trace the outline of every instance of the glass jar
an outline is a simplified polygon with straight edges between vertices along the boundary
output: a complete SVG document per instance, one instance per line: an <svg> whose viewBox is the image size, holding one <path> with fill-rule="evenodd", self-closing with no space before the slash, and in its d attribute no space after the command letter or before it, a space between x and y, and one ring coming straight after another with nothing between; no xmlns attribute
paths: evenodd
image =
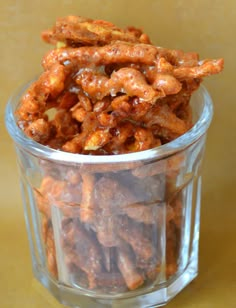
<svg viewBox="0 0 236 308"><path fill-rule="evenodd" d="M191 100L194 122L194 126L186 133L173 141L159 147L136 153L106 156L96 156L75 154L54 150L31 140L18 128L14 114L21 96L27 85L9 100L6 111L6 126L14 142L17 155L23 201L34 275L61 303L74 307L150 307L164 305L196 277L198 270L198 252L201 190L201 166L206 138L206 133L211 121L213 112L212 101L206 89L202 86L194 94Z"/></svg>

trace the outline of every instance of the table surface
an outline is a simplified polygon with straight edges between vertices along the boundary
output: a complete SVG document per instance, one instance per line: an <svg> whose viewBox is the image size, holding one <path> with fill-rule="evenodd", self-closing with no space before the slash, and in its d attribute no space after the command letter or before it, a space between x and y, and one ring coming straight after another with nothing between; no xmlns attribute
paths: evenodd
<svg viewBox="0 0 236 308"><path fill-rule="evenodd" d="M20 1L6 0L0 2L0 52L1 56L0 73L1 100L0 111L0 150L1 156L0 169L1 194L0 237L1 249L0 260L0 307L7 308L23 307L28 308L62 307L32 276L30 255L25 227L13 144L5 129L4 120L4 110L8 98L18 87L41 71L40 61L43 55L50 47L40 41L40 32L52 25L57 17L72 14L109 20L121 26L135 25L144 29L152 37L153 42L161 46L199 52L202 58L210 58L225 57L225 68L222 74L209 78L204 82L212 96L214 103L214 119L209 131L203 171L203 186L201 219L199 276L167 306L177 308L236 307L236 200L235 195L236 173L236 122L233 118L236 112L236 106L234 88L236 65L235 57L236 51L236 41L233 35L236 28L236 1L217 1L206 0L179 1L163 0L116 0L103 0L51 1L28 0Z"/></svg>

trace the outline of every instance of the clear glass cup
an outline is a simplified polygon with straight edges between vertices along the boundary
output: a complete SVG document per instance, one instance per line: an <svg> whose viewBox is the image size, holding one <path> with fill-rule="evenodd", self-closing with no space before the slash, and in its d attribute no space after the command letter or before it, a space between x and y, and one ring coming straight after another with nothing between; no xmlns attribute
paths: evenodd
<svg viewBox="0 0 236 308"><path fill-rule="evenodd" d="M27 85L9 100L6 111L6 126L14 142L17 155L26 223L31 252L34 276L62 303L74 307L157 307L165 304L178 293L198 275L198 252L201 190L201 166L204 150L207 130L210 124L213 112L212 101L207 91L203 86L193 95L191 102L195 124L188 132L170 143L145 151L123 155L97 156L73 154L55 150L39 144L25 136L16 123L14 113L20 98Z"/></svg>

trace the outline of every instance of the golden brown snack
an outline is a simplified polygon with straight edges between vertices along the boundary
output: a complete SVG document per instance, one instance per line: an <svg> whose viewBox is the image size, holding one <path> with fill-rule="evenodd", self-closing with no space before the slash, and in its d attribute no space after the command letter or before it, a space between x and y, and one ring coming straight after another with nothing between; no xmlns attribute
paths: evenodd
<svg viewBox="0 0 236 308"><path fill-rule="evenodd" d="M123 210L127 215L129 217L138 222L144 223L147 224L159 224L161 225L164 221L165 216L168 222L171 218L173 218L174 213L173 210L170 206L166 206L163 204L148 205L136 204L131 205L133 206L127 207Z"/></svg>
<svg viewBox="0 0 236 308"><path fill-rule="evenodd" d="M141 226L137 223L133 222L126 217L121 217L123 218L119 218L118 222L119 224L118 229L118 233L121 238L131 246L137 258L140 263L147 262L153 257L155 249L154 248L151 242L148 238L144 236L144 233Z"/></svg>
<svg viewBox="0 0 236 308"><path fill-rule="evenodd" d="M169 74L165 74L157 73L153 81L152 86L153 88L163 92L163 96L169 95L176 94L181 90L182 86L180 82L173 76Z"/></svg>
<svg viewBox="0 0 236 308"><path fill-rule="evenodd" d="M39 78L39 79L30 86L28 90L22 98L21 100L21 104L16 113L19 118L20 123L34 120L40 118L47 109L47 102L49 98L55 98L60 93L61 93L64 88L65 77L65 69L63 65L56 64L52 66L50 70L46 70Z"/></svg>
<svg viewBox="0 0 236 308"><path fill-rule="evenodd" d="M187 128L185 122L176 116L170 109L167 105L157 104L144 116L143 121L146 123L147 127L150 127L157 124L161 127L171 131L171 132L180 136L180 135L184 134L187 130Z"/></svg>
<svg viewBox="0 0 236 308"><path fill-rule="evenodd" d="M44 73L30 87L22 99L17 112L19 126L23 129L26 135L38 142L57 149L74 153L101 155L106 154L117 154L141 151L161 145L174 139L183 134L192 126L191 113L189 106L191 95L198 87L203 77L218 73L223 69L223 59L200 61L196 53L186 53L180 50L173 50L154 46L142 31L133 27L123 30L108 22L75 16L68 16L57 20L55 27L49 31L44 32L43 37L46 41L53 43L59 42L58 48L52 50L47 53L43 60ZM120 138L120 134L127 137Z"/></svg>
<svg viewBox="0 0 236 308"><path fill-rule="evenodd" d="M127 204L135 202L135 197L117 181L111 178L101 177L97 182L94 188L94 198L97 205L96 212L96 217L93 224L96 231L98 240L103 246L108 247L112 247L117 246L119 240L118 233L118 217L122 212L122 208L125 208Z"/></svg>
<svg viewBox="0 0 236 308"><path fill-rule="evenodd" d="M150 42L150 41L147 35L142 33L142 31L133 27L130 27L124 30L117 27L113 24L109 22L101 20L95 20L78 16L69 16L62 18L58 18L55 25L52 29L44 31L42 34L42 39L48 43L55 44L58 42L62 42L68 45L76 46L77 45L104 45L117 40L121 41L134 42Z"/></svg>
<svg viewBox="0 0 236 308"><path fill-rule="evenodd" d="M82 179L82 197L80 207L80 220L83 222L93 222L95 213L95 207L93 195L94 187L95 183L95 179L93 175L85 173L81 175Z"/></svg>
<svg viewBox="0 0 236 308"><path fill-rule="evenodd" d="M144 280L141 274L137 270L135 267L133 260L134 260L134 257L130 248L126 243L123 242L122 241L117 249L117 261L118 267L127 285L130 290L134 290L141 286L144 282Z"/></svg>
<svg viewBox="0 0 236 308"><path fill-rule="evenodd" d="M154 46L147 35L137 28L129 27L122 29L107 21L89 19L78 16L68 16L57 20L53 28L42 33L43 40L57 46L43 57L44 72L31 85L23 96L16 112L18 124L27 136L39 143L57 150L86 155L112 155L132 153L158 147L177 138L187 132L193 124L190 101L193 92L197 90L204 77L219 73L223 68L223 59L213 60L200 60L197 53L175 50ZM185 164L185 156L181 153L146 165L139 161L116 164L87 165L71 166L56 173L49 161L41 168L45 171L41 184L35 190L36 201L42 217L42 233L48 267L53 276L57 277L56 251L52 221L52 207L56 206L60 214L62 235L61 242L63 249L65 265L79 286L103 291L132 290L157 279L160 272L163 259L160 234L166 227L166 251L164 252L167 278L177 273L178 269L180 242L183 222L184 194L183 189L192 179L192 175L179 186L177 182L178 175Z"/></svg>
<svg viewBox="0 0 236 308"><path fill-rule="evenodd" d="M45 245L45 250L47 265L49 272L51 273L54 278L57 278L58 272L57 268L56 255L54 238L53 229L50 220L44 216L42 218L42 231L43 241Z"/></svg>
<svg viewBox="0 0 236 308"><path fill-rule="evenodd" d="M71 47L54 49L48 52L44 57L42 62L44 69L50 69L54 65L66 63L67 64L71 63L75 67L92 67L97 66L114 64L121 63L140 63L144 64L151 65L155 63L156 57L159 51L159 48L152 45L144 44L137 44L122 42L118 41L104 46L85 46L78 48L73 48Z"/></svg>
<svg viewBox="0 0 236 308"><path fill-rule="evenodd" d="M67 255L70 259L70 262L74 264L77 268L78 267L87 274L89 284L89 288L94 289L97 284L96 280L99 275L102 271L102 256L100 248L98 244L92 234L85 230L78 220L64 220L62 227L64 232L62 240L63 242L63 247Z"/></svg>
<svg viewBox="0 0 236 308"><path fill-rule="evenodd" d="M180 80L190 79L197 78L201 78L214 74L220 73L223 67L223 59L219 59L217 60L209 60L199 61L198 65L197 66L189 67L180 67L173 70L173 75Z"/></svg>
<svg viewBox="0 0 236 308"><path fill-rule="evenodd" d="M73 207L81 203L81 184L80 177L76 179L76 176L72 177L75 182L69 182L65 180L57 180L50 176L45 175L41 182L40 188L34 189L37 204L40 212L44 215L49 218L51 217L51 207L55 206L63 210L69 214L71 212L67 208ZM72 212L73 214L73 209Z"/></svg>

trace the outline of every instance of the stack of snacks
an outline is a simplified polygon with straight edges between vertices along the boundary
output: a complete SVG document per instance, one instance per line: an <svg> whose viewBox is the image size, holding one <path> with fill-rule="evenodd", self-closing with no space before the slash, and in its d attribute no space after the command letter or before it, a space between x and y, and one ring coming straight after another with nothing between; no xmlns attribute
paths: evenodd
<svg viewBox="0 0 236 308"><path fill-rule="evenodd" d="M139 30L134 28L122 30L107 22L91 20L73 16L59 19L54 28L43 33L44 40L50 43L57 44L58 48L52 50L43 58L44 73L31 86L23 97L19 108L17 112L19 125L29 137L38 142L56 149L76 153L97 155L121 154L149 149L168 142L185 133L192 125L189 102L192 92L198 88L203 77L220 72L223 66L223 59L199 61L197 53L185 53L181 51L165 49L151 45L148 37ZM54 117L49 116L50 109L54 111Z"/></svg>
<svg viewBox="0 0 236 308"><path fill-rule="evenodd" d="M187 53L177 50L170 50L152 45L148 36L138 29L131 27L123 30L108 22L73 16L57 19L56 25L42 34L44 41L58 46L46 54L43 60L44 71L29 88L22 98L16 113L19 126L27 136L44 145L53 149L77 154L98 155L113 155L133 153L157 147L173 140L187 132L193 126L190 102L191 95L199 86L203 77L218 73L223 69L223 59L200 61L197 53ZM34 187L37 205L41 214L42 230L42 238L44 243L48 269L55 278L59 277L64 283L94 290L98 289L108 292L122 292L139 288L157 281L164 281L178 272L180 264L181 234L185 219L183 212L186 200L185 188L193 178L179 179L180 170L185 167L184 154L180 154L157 163L120 170L107 169L95 170L86 170L75 167L61 166L59 171L54 165L44 161L42 165L43 177L40 187ZM55 210L59 212L57 221L53 218ZM59 237L55 228L60 228ZM62 272L66 273L66 278L62 278ZM58 267L58 259L63 270ZM165 234L161 231L165 225ZM163 250L163 238L166 238Z"/></svg>

